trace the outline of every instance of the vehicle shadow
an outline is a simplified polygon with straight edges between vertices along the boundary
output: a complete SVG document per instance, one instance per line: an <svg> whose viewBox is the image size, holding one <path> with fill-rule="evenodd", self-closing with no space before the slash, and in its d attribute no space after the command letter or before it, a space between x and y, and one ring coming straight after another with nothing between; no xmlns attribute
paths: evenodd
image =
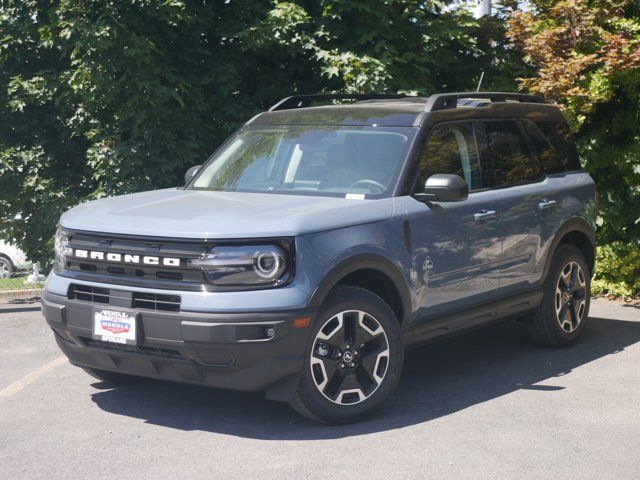
<svg viewBox="0 0 640 480"><path fill-rule="evenodd" d="M262 394L234 392L162 382L148 382L127 388L109 389L100 382L93 386L104 389L92 395L93 401L104 411L142 419L149 423L182 430L198 430L264 440L301 440L341 438L395 429L426 422L521 389L533 389L552 393L565 387L553 384L553 379L569 373L573 369L607 355L615 354L640 341L640 323L592 317L579 344L569 349L546 349L531 345L523 327L516 322L506 323L414 349L407 353L403 375L398 389L377 414L367 421L353 425L330 427L309 421L295 413L287 404L265 400ZM536 385L544 380L546 385Z"/></svg>

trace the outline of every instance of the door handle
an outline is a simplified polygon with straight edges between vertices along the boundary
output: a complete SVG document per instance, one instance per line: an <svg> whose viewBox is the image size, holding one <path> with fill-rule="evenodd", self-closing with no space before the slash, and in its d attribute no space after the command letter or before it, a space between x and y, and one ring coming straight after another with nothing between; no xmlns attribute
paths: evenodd
<svg viewBox="0 0 640 480"><path fill-rule="evenodd" d="M485 220L494 219L496 216L496 211L491 210L487 211L486 210L482 210L479 212L474 214L474 220L478 222L481 221Z"/></svg>
<svg viewBox="0 0 640 480"><path fill-rule="evenodd" d="M558 203L554 200L543 200L542 202L538 203L538 207L540 211L541 211L555 207Z"/></svg>

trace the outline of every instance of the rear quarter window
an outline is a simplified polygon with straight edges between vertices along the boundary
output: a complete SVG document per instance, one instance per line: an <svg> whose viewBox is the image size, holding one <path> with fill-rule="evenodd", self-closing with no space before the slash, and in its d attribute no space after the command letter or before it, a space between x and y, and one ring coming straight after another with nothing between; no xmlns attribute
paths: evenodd
<svg viewBox="0 0 640 480"><path fill-rule="evenodd" d="M560 173L577 170L581 168L579 160L578 153L573 136L566 122L539 121L535 122L527 120L524 123L531 139L532 149L543 165L546 174Z"/></svg>

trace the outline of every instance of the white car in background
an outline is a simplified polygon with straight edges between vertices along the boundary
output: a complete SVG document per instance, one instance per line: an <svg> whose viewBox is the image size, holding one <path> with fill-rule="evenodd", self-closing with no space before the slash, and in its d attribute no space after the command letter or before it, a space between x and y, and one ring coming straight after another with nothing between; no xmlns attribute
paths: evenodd
<svg viewBox="0 0 640 480"><path fill-rule="evenodd" d="M25 254L16 246L0 241L0 278L6 278L13 275L15 272L20 271L31 269L31 262L28 261Z"/></svg>

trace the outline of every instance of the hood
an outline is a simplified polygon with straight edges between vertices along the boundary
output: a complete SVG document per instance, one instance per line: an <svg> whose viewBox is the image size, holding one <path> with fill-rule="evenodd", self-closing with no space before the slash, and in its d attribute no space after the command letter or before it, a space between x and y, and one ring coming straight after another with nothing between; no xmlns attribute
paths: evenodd
<svg viewBox="0 0 640 480"><path fill-rule="evenodd" d="M374 200L355 200L342 198L260 193L220 192L185 190L173 188L107 198L84 203L68 211L61 217L60 224L65 228L95 232L164 237L208 239L293 236L389 219L393 213L393 198Z"/></svg>

